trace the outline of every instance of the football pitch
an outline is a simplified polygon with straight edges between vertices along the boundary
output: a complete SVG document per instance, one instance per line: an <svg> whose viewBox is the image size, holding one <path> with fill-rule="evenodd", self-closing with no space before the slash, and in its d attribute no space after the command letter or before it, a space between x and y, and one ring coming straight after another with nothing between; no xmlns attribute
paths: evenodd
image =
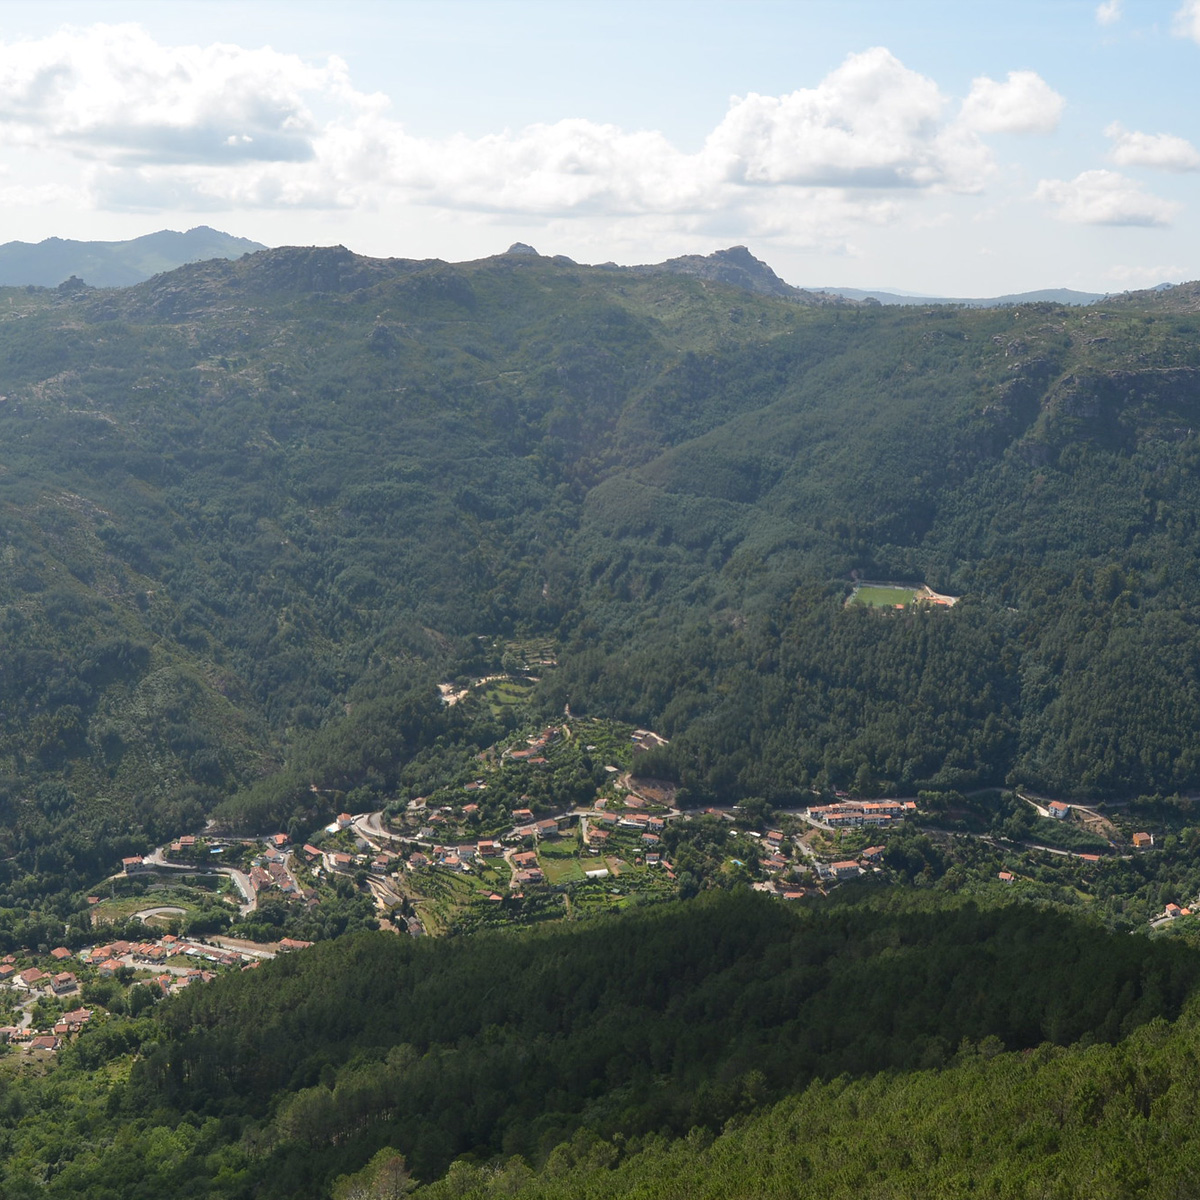
<svg viewBox="0 0 1200 1200"><path fill-rule="evenodd" d="M846 603L889 608L901 607L914 602L918 595L924 589L908 586L860 586L855 589Z"/></svg>

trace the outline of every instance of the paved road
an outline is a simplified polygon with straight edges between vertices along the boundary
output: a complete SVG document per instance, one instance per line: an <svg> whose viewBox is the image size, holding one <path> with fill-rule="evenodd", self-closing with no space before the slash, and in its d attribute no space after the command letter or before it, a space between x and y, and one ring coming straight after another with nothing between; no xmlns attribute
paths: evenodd
<svg viewBox="0 0 1200 1200"><path fill-rule="evenodd" d="M240 870L232 868L223 868L220 873L227 874L233 881L243 896L244 901L239 907L239 913L243 916L257 909L257 896L248 875Z"/></svg>

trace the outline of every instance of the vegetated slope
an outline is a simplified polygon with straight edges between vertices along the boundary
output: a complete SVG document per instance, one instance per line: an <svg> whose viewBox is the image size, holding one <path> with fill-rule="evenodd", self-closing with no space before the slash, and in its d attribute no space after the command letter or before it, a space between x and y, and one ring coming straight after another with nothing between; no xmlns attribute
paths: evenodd
<svg viewBox="0 0 1200 1200"><path fill-rule="evenodd" d="M845 1078L815 1086L762 1114L732 1121L714 1141L699 1127L686 1138L628 1143L580 1135L556 1148L536 1175L520 1159L496 1166L457 1162L445 1179L415 1191L420 1200L477 1200L502 1194L522 1200L596 1200L650 1196L673 1200L758 1200L762 1197L827 1197L848 1200L866 1195L894 1200L940 1200L984 1194L1015 1200L1041 1196L1170 1198L1194 1195L1200 1187L1196 1117L1188 1100L1196 1085L1196 1013L1194 1005L1174 1029L1156 1021L1117 1046L1040 1047L1032 1052L997 1054L995 1044L963 1044L950 1069L851 1081ZM362 1171L369 1178L379 1171L377 1162Z"/></svg>
<svg viewBox="0 0 1200 1200"><path fill-rule="evenodd" d="M821 1079L937 1067L951 1060L965 1037L993 1052L1080 1039L1116 1040L1154 1018L1174 1019L1196 981L1200 960L1188 946L1106 933L1065 916L1024 907L990 910L920 897L890 908L863 905L800 912L745 891L534 932L436 942L357 934L185 992L138 1021L113 1021L84 1032L43 1089L35 1079L14 1090L0 1120L6 1140L3 1185L18 1195L22 1179L45 1179L44 1195L323 1196L332 1177L359 1168L383 1146L397 1147L423 1181L437 1178L463 1154L482 1162L518 1154L539 1165L565 1140L717 1134L728 1122ZM21 1116L32 1105L41 1113L36 1131ZM87 1123L87 1145L63 1133Z"/></svg>
<svg viewBox="0 0 1200 1200"><path fill-rule="evenodd" d="M432 685L441 673L482 669L477 634L552 633L563 642L562 667L543 682L540 702L652 721L675 742L666 763L696 795L793 797L812 783L904 788L1019 780L1088 796L1195 787L1200 713L1195 599L1199 349L1185 289L1103 309L889 310L800 304L677 274L612 271L517 253L462 265L367 259L333 248L280 250L184 267L127 290L0 293L0 605L7 656L0 686L0 844L25 894L81 882L125 849L194 821L224 799L228 820L311 823L354 787L365 805L389 798L416 748L499 732L472 711L443 712ZM920 579L965 598L950 612L887 614L842 611L851 576ZM282 764L288 769L244 799L226 800Z"/></svg>

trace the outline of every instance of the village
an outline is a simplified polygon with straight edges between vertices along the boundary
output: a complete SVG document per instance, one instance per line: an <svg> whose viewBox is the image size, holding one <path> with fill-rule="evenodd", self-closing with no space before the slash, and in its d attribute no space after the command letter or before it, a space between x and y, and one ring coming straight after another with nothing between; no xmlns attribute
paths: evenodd
<svg viewBox="0 0 1200 1200"><path fill-rule="evenodd" d="M128 987L143 986L142 1004L216 978L219 969L252 969L273 955L306 948L310 943L284 938L275 947L234 949L205 941L184 939L169 933L156 934L151 921L154 914L146 914L147 937L139 941L120 940L73 949L61 945L43 953L26 951L0 958L0 989L17 1022L0 1027L0 1043L21 1046L31 1052L55 1052L65 1039L75 1036L118 995L124 1002Z"/></svg>
<svg viewBox="0 0 1200 1200"><path fill-rule="evenodd" d="M884 857L895 830L995 843L991 835L939 830L956 822L912 799L856 799L842 793L796 809L761 811L752 806L680 808L674 784L633 774L634 757L667 744L653 731L580 721L548 725L482 755L473 778L369 812L345 812L296 845L283 831L251 839L212 828L181 836L143 856L128 856L89 900L95 929L110 929L124 919L125 937L24 950L0 960L0 999L11 1017L0 1038L33 1054L49 1054L107 1011L131 1011L230 971L252 970L277 955L304 950L313 942L285 933L270 941L226 935L272 906L297 920L349 895L369 899L379 928L413 936L580 915L645 899L686 894L687 887L739 882L788 902L826 895L846 882L889 877ZM1047 826L1075 818L1071 804L1024 797ZM1191 907L1170 900L1150 921L1156 929L1191 915ZM1098 864L1098 853L1031 846L1032 850ZM1154 835L1137 829L1127 839L1133 854L1154 849ZM1001 889L1023 882L1019 871L1005 868L992 875ZM574 803L555 803L565 793Z"/></svg>

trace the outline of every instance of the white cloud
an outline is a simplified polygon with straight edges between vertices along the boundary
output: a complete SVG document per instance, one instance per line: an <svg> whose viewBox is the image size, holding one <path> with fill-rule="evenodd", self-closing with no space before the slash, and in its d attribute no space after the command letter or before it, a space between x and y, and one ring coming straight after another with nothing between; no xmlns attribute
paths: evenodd
<svg viewBox="0 0 1200 1200"><path fill-rule="evenodd" d="M1117 121L1105 128L1105 135L1114 141L1108 157L1119 166L1155 167L1178 172L1200 169L1200 152L1184 138L1169 134L1151 134L1125 130Z"/></svg>
<svg viewBox="0 0 1200 1200"><path fill-rule="evenodd" d="M1050 133L1056 129L1066 103L1065 98L1055 91L1035 72L1027 70L1008 72L1006 81L1001 83L983 75L973 80L971 91L962 106L960 121L967 127L981 132L1028 133Z"/></svg>
<svg viewBox="0 0 1200 1200"><path fill-rule="evenodd" d="M1200 44L1200 0L1185 0L1174 14L1173 21L1173 32L1175 36L1188 38Z"/></svg>
<svg viewBox="0 0 1200 1200"><path fill-rule="evenodd" d="M305 99L314 94L363 111L380 105L380 98L360 95L349 86L344 62L332 58L325 67L310 67L295 56L228 45L162 47L137 25L99 26L86 29L66 28L41 40L0 43L0 133L6 141L29 145L50 144L88 158L148 163L302 162L312 158L318 123Z"/></svg>
<svg viewBox="0 0 1200 1200"><path fill-rule="evenodd" d="M744 228L810 223L806 214L817 213L836 230L848 222L894 220L896 202L869 198L895 191L978 191L993 168L990 152L973 130L942 118L947 102L933 81L907 68L884 48L851 55L815 87L778 97L738 96L697 153L685 154L658 131L631 131L576 118L478 137L420 138L388 115L379 99L354 92L340 62L319 70L270 50L160 48L138 29L78 31L29 57L71 64L68 83L5 85L4 63L20 58L0 48L0 136L26 129L46 130L72 153L91 153L97 160L87 179L96 205L118 209L255 207L382 208L395 203L417 203L492 214L521 213L546 219L573 214L710 216L727 212ZM100 98L89 107L76 86L87 36L96 36L100 51L87 66L89 89ZM167 74L175 81L155 110L141 107ZM220 67L221 85L204 83L197 56Z"/></svg>
<svg viewBox="0 0 1200 1200"><path fill-rule="evenodd" d="M1070 223L1118 226L1166 227L1182 206L1147 193L1136 182L1118 173L1106 170L1092 170L1081 173L1072 180L1042 180L1036 189L1035 198L1057 206L1059 218Z"/></svg>
<svg viewBox="0 0 1200 1200"><path fill-rule="evenodd" d="M752 94L731 98L725 114L694 154L683 151L663 134L572 118L483 136L420 137L394 117L385 98L355 90L345 64L334 58L317 65L270 49L248 50L233 45L175 46L160 44L137 25L66 29L37 41L0 44L0 157L47 164L95 210L111 212L291 212L380 214L404 211L426 225L445 216L472 228L486 222L581 231L577 235L620 244L625 227L636 244L679 245L696 237L775 238L806 251L853 253L858 235L909 219L918 197L977 193L998 172L983 133L1053 130L1065 102L1033 71L1013 71L1004 82L977 78L959 113L933 79L910 69L883 47L850 55L815 85L778 96Z"/></svg>
<svg viewBox="0 0 1200 1200"><path fill-rule="evenodd" d="M1107 26L1115 23L1121 18L1121 0L1105 0L1095 9L1095 18L1098 23Z"/></svg>
<svg viewBox="0 0 1200 1200"><path fill-rule="evenodd" d="M950 137L940 118L947 102L933 81L907 68L884 48L851 55L816 87L776 98L753 94L734 100L724 119L707 139L702 157L718 159L724 178L748 184L878 187L976 186L980 166L987 153L969 137Z"/></svg>

